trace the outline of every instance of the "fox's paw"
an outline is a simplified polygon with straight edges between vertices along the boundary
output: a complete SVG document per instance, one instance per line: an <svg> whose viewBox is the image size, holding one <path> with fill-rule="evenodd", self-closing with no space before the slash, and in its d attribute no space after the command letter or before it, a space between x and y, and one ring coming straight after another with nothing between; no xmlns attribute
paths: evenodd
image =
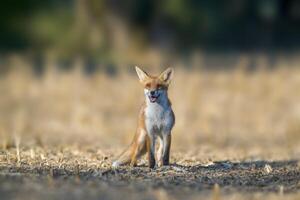
<svg viewBox="0 0 300 200"><path fill-rule="evenodd" d="M120 166L120 162L116 161L115 160L112 164L112 167L115 168Z"/></svg>
<svg viewBox="0 0 300 200"><path fill-rule="evenodd" d="M137 163L136 162L132 162L131 164L130 162L130 167L137 167Z"/></svg>
<svg viewBox="0 0 300 200"><path fill-rule="evenodd" d="M162 167L163 165L163 163L160 159L157 163L157 167Z"/></svg>

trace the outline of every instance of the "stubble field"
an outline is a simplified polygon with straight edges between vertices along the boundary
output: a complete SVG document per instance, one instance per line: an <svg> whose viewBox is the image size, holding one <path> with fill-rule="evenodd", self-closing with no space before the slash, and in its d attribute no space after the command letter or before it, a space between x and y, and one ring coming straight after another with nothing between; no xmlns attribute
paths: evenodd
<svg viewBox="0 0 300 200"><path fill-rule="evenodd" d="M243 67L247 61L241 61L234 70L223 70L213 71L201 69L185 69L176 65L174 80L171 85L169 94L176 117L176 124L172 133L171 166L148 170L146 159L142 159L136 168L127 167L111 168L111 162L130 142L134 134L138 111L143 99L142 87L139 83L133 67L112 75L99 71L86 75L80 66L71 69L60 71L49 65L43 75L37 75L25 64L17 60L0 78L0 140L1 144L0 157L0 193L2 198L17 199L84 199L197 199L201 197L207 199L299 199L300 163L300 71L297 67L298 60L294 66L280 59L272 70L262 66L255 70L247 70ZM149 72L159 73L158 69L147 68Z"/></svg>

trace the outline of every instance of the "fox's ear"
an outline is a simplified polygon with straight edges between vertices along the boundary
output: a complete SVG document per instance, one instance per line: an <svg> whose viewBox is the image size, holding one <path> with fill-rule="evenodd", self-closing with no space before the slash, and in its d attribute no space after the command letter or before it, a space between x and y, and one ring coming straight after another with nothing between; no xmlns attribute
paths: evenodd
<svg viewBox="0 0 300 200"><path fill-rule="evenodd" d="M142 82L146 80L148 78L149 78L148 74L142 70L138 67L136 65L135 69L139 78L140 82Z"/></svg>
<svg viewBox="0 0 300 200"><path fill-rule="evenodd" d="M163 72L161 73L159 77L160 79L168 84L170 84L171 81L173 77L174 72L173 68L168 68Z"/></svg>

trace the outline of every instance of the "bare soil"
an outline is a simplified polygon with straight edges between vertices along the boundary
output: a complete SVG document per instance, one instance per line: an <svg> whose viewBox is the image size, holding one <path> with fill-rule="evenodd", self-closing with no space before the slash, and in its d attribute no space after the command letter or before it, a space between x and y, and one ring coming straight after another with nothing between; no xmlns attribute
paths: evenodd
<svg viewBox="0 0 300 200"><path fill-rule="evenodd" d="M58 152L51 154L48 152L40 158L29 158L25 149L23 155L19 161L6 151L1 151L1 157L4 158L0 164L0 194L3 199L117 199L195 199L201 198L219 199L223 198L230 199L238 199L243 197L243 199L270 198L277 199L290 197L297 199L299 190L300 170L297 160L288 160L272 161L262 160L232 161L228 160L222 161L210 161L200 164L196 161L177 164L174 162L169 166L154 169L150 169L144 164L145 160L137 167L126 167L112 168L110 165L112 154L103 155L99 155L99 152L81 152L76 155L72 155L65 151L63 153L65 157L58 162L54 162L54 158L58 156ZM89 158L96 158L88 163ZM181 158L177 154L176 160ZM14 148L9 152L14 153ZM82 161L79 157L83 157Z"/></svg>

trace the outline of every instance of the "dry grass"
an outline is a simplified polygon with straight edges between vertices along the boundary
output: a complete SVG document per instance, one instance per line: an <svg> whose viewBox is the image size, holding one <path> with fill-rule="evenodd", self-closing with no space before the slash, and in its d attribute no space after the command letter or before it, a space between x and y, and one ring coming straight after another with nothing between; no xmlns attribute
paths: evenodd
<svg viewBox="0 0 300 200"><path fill-rule="evenodd" d="M64 72L56 71L50 63L45 74L37 78L28 67L21 68L17 66L28 64L17 61L12 62L9 73L0 78L0 140L1 144L0 165L3 172L10 169L14 172L24 172L48 174L52 177L56 173L66 173L72 175L88 175L109 170L112 157L118 154L132 139L136 124L138 110L143 98L142 89L133 70L123 70L114 77L98 72L91 75L84 75L80 65L69 71ZM300 151L300 69L292 66L287 69L285 60L279 60L275 69L267 70L263 63L259 71L246 71L243 66L248 62L242 59L235 70L225 71L185 70L177 65L175 71L175 78L170 89L170 96L176 116L176 123L173 133L173 138L171 162L180 166L178 170L195 166L209 166L218 161L230 160L241 164L247 161L261 161L264 165L258 167L257 175L264 173L280 177L287 167L289 173L295 173L296 182L298 182L298 163L289 168L288 162L274 171L274 166L268 161L298 160ZM221 183L226 179L214 179L216 175L210 174L213 181L209 183L194 178L190 180L193 184L208 185L209 190L203 193L204 196L212 190L211 198L218 199L228 191L222 187L229 185L236 187L235 182ZM122 178L122 173L142 173L133 180L143 179L156 180L155 176L160 177L163 173L158 170L152 175L144 167L135 169L126 168L117 173ZM269 187L277 194L284 193L286 186L288 191L296 191L299 183L295 183L290 187L286 181L279 182ZM169 195L166 190L156 190L145 192L152 197L162 199ZM188 168L188 174L198 176L208 174L210 167L205 172ZM260 199L262 194L249 195L249 199ZM185 187L189 190L188 179L180 179ZM231 172L238 177L243 175L238 170ZM232 199L240 199L239 194L226 197ZM166 177L173 176L169 171L175 169L166 169ZM273 193L267 193L274 199L280 199L280 195L275 198ZM297 193L293 193L290 198L299 197ZM179 177L185 176L183 172L177 172ZM220 169L221 177L229 174L223 174L222 167ZM93 181L92 184L101 184ZM193 190L193 194L199 194ZM142 159L141 164L146 162ZM170 185L175 183L170 181Z"/></svg>

